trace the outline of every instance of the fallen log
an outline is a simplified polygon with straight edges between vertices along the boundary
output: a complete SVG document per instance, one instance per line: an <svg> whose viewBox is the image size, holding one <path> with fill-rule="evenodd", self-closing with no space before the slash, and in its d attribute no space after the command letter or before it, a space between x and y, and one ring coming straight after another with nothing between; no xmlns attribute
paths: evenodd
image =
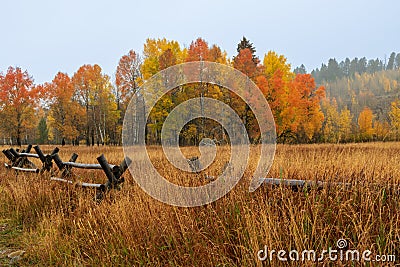
<svg viewBox="0 0 400 267"><path fill-rule="evenodd" d="M301 188L306 187L322 189L325 186L343 186L348 187L352 185L350 183L336 182L327 182L308 180L285 179L277 178L260 178L259 180L261 184L278 185L288 186L295 187L299 187Z"/></svg>
<svg viewBox="0 0 400 267"><path fill-rule="evenodd" d="M259 178L259 185L266 184L264 185L281 186L285 186L289 187L294 191L299 191L299 189L304 189L308 190L314 188L318 190L322 190L323 188L338 187L343 187L349 189L357 184L352 183L338 182L328 182L308 180L285 179L279 178ZM384 185L377 183L372 183L367 186L373 186L381 188L382 186L386 188L392 194L400 194L400 184L390 184Z"/></svg>
<svg viewBox="0 0 400 267"><path fill-rule="evenodd" d="M338 182L327 182L307 180L284 179L276 178L259 178L259 185L251 190L253 192L259 186L263 185L263 184L267 185L276 186L285 186L290 187L292 191L296 192L302 190L306 190L308 191L313 188L319 190L326 188L336 187L341 187L347 189L351 189L354 187L359 187L359 186L372 188L380 190L384 190L385 194L390 195L400 195L400 184L389 184L371 183L367 184Z"/></svg>
<svg viewBox="0 0 400 267"><path fill-rule="evenodd" d="M279 185L295 187L302 187L307 186L312 187L316 187L318 188L323 186L323 183L319 181L303 180L288 179L274 178L260 178L259 180L261 184L266 184L279 186Z"/></svg>

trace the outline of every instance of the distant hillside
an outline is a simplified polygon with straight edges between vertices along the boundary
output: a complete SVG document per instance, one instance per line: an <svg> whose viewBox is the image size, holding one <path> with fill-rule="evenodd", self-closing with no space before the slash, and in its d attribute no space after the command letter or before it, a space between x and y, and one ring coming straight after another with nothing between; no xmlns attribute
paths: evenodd
<svg viewBox="0 0 400 267"><path fill-rule="evenodd" d="M340 110L346 107L350 110L352 114L359 114L362 109L366 106L372 109L377 120L386 121L389 119L387 115L390 108L390 103L399 98L400 98L400 53L397 54L392 52L388 60L374 59L368 60L364 57L360 59L356 58L352 60L348 58L339 63L334 59L330 59L327 64L322 64L321 68L311 72L317 84L325 86L327 97L331 99L335 98L339 109ZM304 70L304 66L295 69L295 72L301 73ZM353 119L357 119L356 115Z"/></svg>
<svg viewBox="0 0 400 267"><path fill-rule="evenodd" d="M359 59L357 57L351 60L347 58L339 63L333 58L329 59L327 64L322 63L321 68L314 69L311 73L315 79L317 84L323 84L326 82L331 82L344 77L354 77L357 73L360 74L367 73L371 74L385 70L396 70L400 68L400 53L396 54L395 52L392 52L389 58L383 60L378 58L368 60L364 57ZM304 71L304 66L300 66L293 71L300 72Z"/></svg>

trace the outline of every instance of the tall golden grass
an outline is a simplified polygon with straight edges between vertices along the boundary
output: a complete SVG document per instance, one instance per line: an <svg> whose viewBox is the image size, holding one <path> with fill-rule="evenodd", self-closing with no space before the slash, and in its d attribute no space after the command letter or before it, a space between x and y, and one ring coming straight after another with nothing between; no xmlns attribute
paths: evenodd
<svg viewBox="0 0 400 267"><path fill-rule="evenodd" d="M19 265L56 266L263 266L282 266L286 264L277 260L262 262L257 258L257 252L266 245L272 249L299 250L312 249L321 250L335 247L338 239L343 238L347 240L351 249L363 250L369 249L375 254L395 254L399 259L400 237L400 198L396 191L388 190L388 186L400 183L400 143L375 143L369 144L317 145L278 145L274 161L269 176L274 177L353 183L352 188L332 187L316 190L292 192L291 188L263 186L253 193L248 192L250 178L257 161L257 147L253 148L254 152L244 177L232 191L217 201L204 206L192 208L173 207L153 199L138 187L128 172L124 176L126 180L121 191L111 191L99 205L93 200L95 191L49 181L49 175L18 174L0 167L0 217L10 221L10 225L24 229L16 242L19 248L27 251ZM123 157L122 148L108 147L62 147L59 154L66 161L73 152L79 153L78 162L96 163L96 157L104 153L109 162L117 164ZM173 182L187 184L186 180L203 182L201 175L181 173L166 164L160 147L151 147L148 152L156 167ZM101 171L77 171L77 179L88 182L104 182L106 178ZM230 152L228 148L220 147L216 161L209 172L214 175L221 169ZM183 153L189 157L198 154L197 149L183 148ZM326 261L320 264L333 265L349 265L344 261L331 262ZM292 262L298 266L314 266L315 262ZM44 147L45 152L50 152L53 147Z"/></svg>

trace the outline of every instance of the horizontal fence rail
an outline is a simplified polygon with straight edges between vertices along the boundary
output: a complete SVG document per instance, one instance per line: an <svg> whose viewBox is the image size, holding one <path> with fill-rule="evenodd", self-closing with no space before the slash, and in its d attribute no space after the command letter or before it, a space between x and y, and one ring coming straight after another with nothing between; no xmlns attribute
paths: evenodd
<svg viewBox="0 0 400 267"><path fill-rule="evenodd" d="M88 169L96 169L101 170L103 169L101 165L99 164L87 164L83 163L67 162L63 162L63 165L70 166L75 168ZM110 168L112 168L116 165L110 165Z"/></svg>
<svg viewBox="0 0 400 267"><path fill-rule="evenodd" d="M18 171L28 172L39 173L40 171L40 169L31 169L27 168L15 167L10 165L6 163L4 163L4 166L9 169L12 169Z"/></svg>
<svg viewBox="0 0 400 267"><path fill-rule="evenodd" d="M97 188L101 190L105 190L104 185L102 184L88 183L82 182L78 182L74 183L73 181L61 178L53 177L51 177L50 180L55 181L62 182L70 184L76 184L77 186L86 187Z"/></svg>

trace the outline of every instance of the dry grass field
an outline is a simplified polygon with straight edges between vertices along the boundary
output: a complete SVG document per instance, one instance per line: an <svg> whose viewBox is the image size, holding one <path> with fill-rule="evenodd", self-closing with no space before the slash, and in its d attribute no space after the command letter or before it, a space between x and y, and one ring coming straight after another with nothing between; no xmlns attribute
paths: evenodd
<svg viewBox="0 0 400 267"><path fill-rule="evenodd" d="M125 181L120 191L110 191L99 205L94 200L95 190L83 189L49 180L49 175L17 174L0 166L0 265L10 264L5 252L22 250L27 251L16 264L22 266L250 266L288 266L275 257L272 261L260 261L257 256L258 251L266 247L277 250L321 250L336 247L336 241L341 238L347 239L350 249L371 250L373 254L396 255L398 265L400 256L400 196L393 188L393 184L400 184L400 143L371 143L367 144L321 145L278 145L273 166L270 171L270 177L352 183L352 187L331 186L330 188L293 191L283 186L263 186L253 193L248 192L250 176L257 162L257 147L253 147L252 157L245 175L234 189L221 199L208 205L192 208L185 208L170 206L153 199L138 186L128 172L124 175ZM60 157L66 161L74 151L79 155L77 162L96 163L96 157L103 153L110 163L119 164L123 156L122 148L108 147L67 147L60 148ZM177 184L192 185L206 183L201 175L180 173L168 165L160 147L151 147L148 154L162 174ZM74 170L79 180L87 182L103 182L107 179L102 171L90 171ZM219 147L217 159L208 172L216 176L231 153L227 147ZM349 266L366 263L326 260L318 264L329 266ZM316 262L308 261L291 262L292 266L315 266ZM183 153L189 157L198 154L197 148L183 148ZM43 146L44 153L49 153L54 146ZM369 266L378 266L376 262ZM3 155L2 161L7 162Z"/></svg>

